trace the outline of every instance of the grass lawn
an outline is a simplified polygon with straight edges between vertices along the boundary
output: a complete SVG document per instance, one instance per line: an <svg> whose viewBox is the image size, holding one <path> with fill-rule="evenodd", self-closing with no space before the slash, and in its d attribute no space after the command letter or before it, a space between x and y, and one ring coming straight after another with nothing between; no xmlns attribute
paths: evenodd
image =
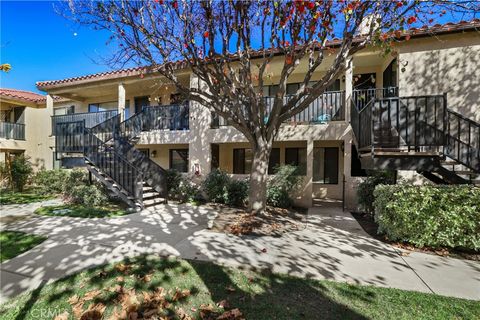
<svg viewBox="0 0 480 320"><path fill-rule="evenodd" d="M30 249L47 239L45 237L14 231L0 231L0 262L3 262L16 256Z"/></svg>
<svg viewBox="0 0 480 320"><path fill-rule="evenodd" d="M81 205L77 205L68 204L64 205L48 206L41 207L33 212L40 215L55 216L66 216L70 217L91 218L95 218L112 217L125 215L130 213L120 206L119 205L111 204L107 206L97 207L88 207Z"/></svg>
<svg viewBox="0 0 480 320"><path fill-rule="evenodd" d="M29 189L22 192L16 192L8 190L0 190L0 204L4 205L9 204L24 204L52 199L55 196L49 195L45 195L39 194L33 189Z"/></svg>
<svg viewBox="0 0 480 320"><path fill-rule="evenodd" d="M195 261L141 257L89 270L63 279L16 298L0 306L0 319L34 319L43 312L49 320L60 314L60 319L80 318L85 319L121 319L159 319L162 315L174 319L240 319L239 311L245 319L411 319L480 319L480 306L478 302L386 288L352 285L327 281L316 281L276 274L245 271L218 266L214 264ZM218 317L228 311L231 317Z"/></svg>

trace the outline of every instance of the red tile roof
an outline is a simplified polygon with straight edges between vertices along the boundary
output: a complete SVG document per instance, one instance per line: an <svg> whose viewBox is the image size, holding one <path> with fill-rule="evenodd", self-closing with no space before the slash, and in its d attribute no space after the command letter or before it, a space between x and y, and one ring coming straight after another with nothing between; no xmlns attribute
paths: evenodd
<svg viewBox="0 0 480 320"><path fill-rule="evenodd" d="M145 66L131 68L104 72L58 80L44 81L40 81L35 84L41 90L46 90L52 87L59 87L63 84L72 85L84 82L97 81L127 77L138 76L144 74L154 73L157 69ZM450 22L442 25L441 24L437 24L430 26L425 25L421 27L408 29L402 33L400 39L407 37L425 37L435 35L467 31L480 31L480 19L474 19L470 21L462 21L455 23ZM341 39L336 38L327 42L327 46L332 47L338 46L342 43ZM187 67L187 63L184 61L177 61L175 66L178 70ZM356 40L361 41L363 37L359 36ZM262 50L257 52L259 55L263 54ZM275 49L270 49L274 51L279 51Z"/></svg>
<svg viewBox="0 0 480 320"><path fill-rule="evenodd" d="M19 90L15 89L0 88L0 96L3 97L30 102L40 103L45 101L46 97L43 95L28 91Z"/></svg>

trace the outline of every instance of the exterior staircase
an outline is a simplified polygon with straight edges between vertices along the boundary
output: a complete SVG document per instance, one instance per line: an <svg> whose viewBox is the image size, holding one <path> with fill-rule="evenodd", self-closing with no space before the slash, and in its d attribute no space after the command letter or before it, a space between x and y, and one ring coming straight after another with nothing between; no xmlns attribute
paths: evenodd
<svg viewBox="0 0 480 320"><path fill-rule="evenodd" d="M116 196L133 208L140 209L166 202L167 197L166 174L165 170L136 148L135 144L143 131L170 129L188 129L188 104L186 105L179 105L147 107L137 114L122 122L120 113L112 114L100 121L87 123L84 119L72 117L71 121L55 123L54 131L56 139L56 152L62 154L74 154L83 156L87 168L92 175L103 184Z"/></svg>
<svg viewBox="0 0 480 320"><path fill-rule="evenodd" d="M351 107L351 123L354 134L354 139L363 169L415 170L431 181L438 184L480 184L480 124L454 111L447 108L447 95L409 96L411 97L384 96L385 89L381 89L372 94L370 90L366 95L367 99L357 99L363 95L360 91L355 92Z"/></svg>

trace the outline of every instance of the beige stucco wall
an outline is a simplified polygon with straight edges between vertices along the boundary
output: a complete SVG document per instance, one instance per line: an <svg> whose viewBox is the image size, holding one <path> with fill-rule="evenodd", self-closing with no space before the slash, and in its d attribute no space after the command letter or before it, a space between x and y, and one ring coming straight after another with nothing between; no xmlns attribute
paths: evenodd
<svg viewBox="0 0 480 320"><path fill-rule="evenodd" d="M398 82L400 89L400 95L416 95L448 93L448 106L480 122L480 82L478 70L480 63L480 38L478 33L472 33L445 35L434 38L422 38L396 44L399 68L405 67L405 72L398 71ZM299 201L306 206L312 205L312 197L341 199L343 194L343 181L345 177L345 203L347 208L356 208L356 189L362 178L350 176L352 134L350 126L344 120L321 125L293 124L283 124L279 132L275 144L284 148L290 144L306 144L307 150L308 166ZM138 147L157 151L157 156L152 159L164 168L169 168L169 150L173 148L189 148L190 174L192 174L195 163L200 166L201 176L194 179L201 179L210 171L211 153L211 143L220 144L220 167L228 172L232 171L233 147L248 147L247 139L241 133L232 127L224 127L217 129L210 129L211 116L209 109L194 102L190 102L190 129L185 131L158 130L142 133ZM169 105L170 94L175 92L173 86L167 83L157 83L149 79L139 79L122 79L110 80L108 85L103 83L101 87L75 88L75 93L83 97L82 101L73 102L76 106L76 112L86 112L89 103L119 101L119 85L125 90L125 100L129 101L130 114L134 114L134 96L149 96L152 101ZM338 146L343 143L344 147L339 159L339 183L335 185L322 185L312 181L313 147L332 144ZM353 74L375 73L377 88L383 87L383 72L394 57L393 55L383 56L381 52L369 49L357 53L353 59ZM281 58L276 57L267 68L268 79L266 85L276 83L283 63ZM289 82L294 83L302 81L305 73L306 61L302 61L297 71L290 77ZM332 60L332 56L328 56L318 72L313 75L312 80L319 80ZM406 181L421 181L417 175L412 172L400 172ZM346 89L346 76L339 76L341 89ZM194 76L189 76L190 86L199 86L198 82ZM284 162L284 151L281 151L281 161ZM56 103L55 107L60 107L61 103Z"/></svg>
<svg viewBox="0 0 480 320"><path fill-rule="evenodd" d="M150 153L150 158L156 163L160 166L165 169L170 169L169 156L171 149L189 149L189 144L137 144L136 147L138 149L148 149Z"/></svg>
<svg viewBox="0 0 480 320"><path fill-rule="evenodd" d="M43 168L51 169L53 165L53 151L50 147L48 137L50 133L50 118L48 110L43 106L36 107L28 106L24 109L25 141L20 140L6 139L0 138L0 149L5 150L21 150L25 152L25 155L29 157L36 171ZM10 103L0 102L0 109L6 109L14 106ZM4 161L5 156L3 155L0 161ZM20 102L17 106L23 106Z"/></svg>
<svg viewBox="0 0 480 320"><path fill-rule="evenodd" d="M455 34L434 38L427 38L412 40L398 47L400 68L405 67L405 72L399 71L399 81L400 95L419 95L447 93L448 107L455 110L468 117L480 122L480 32L471 32L467 34Z"/></svg>

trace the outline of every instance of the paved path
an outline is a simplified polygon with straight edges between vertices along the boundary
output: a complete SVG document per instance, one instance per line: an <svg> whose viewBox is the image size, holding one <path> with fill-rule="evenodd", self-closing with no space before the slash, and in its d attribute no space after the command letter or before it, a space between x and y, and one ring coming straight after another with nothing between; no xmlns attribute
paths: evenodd
<svg viewBox="0 0 480 320"><path fill-rule="evenodd" d="M364 232L352 216L336 207L318 207L310 209L307 221L300 230L280 237L240 237L208 231L206 227L215 214L209 208L170 204L122 217L106 219L88 219L61 217L30 216L26 219L2 225L3 228L48 236L47 240L35 248L0 265L1 273L1 292L3 300L80 270L144 253L180 256L184 258L207 260L230 266L264 269L310 278L327 279L419 291L480 300L480 263L419 253L402 256L399 250L372 238Z"/></svg>

